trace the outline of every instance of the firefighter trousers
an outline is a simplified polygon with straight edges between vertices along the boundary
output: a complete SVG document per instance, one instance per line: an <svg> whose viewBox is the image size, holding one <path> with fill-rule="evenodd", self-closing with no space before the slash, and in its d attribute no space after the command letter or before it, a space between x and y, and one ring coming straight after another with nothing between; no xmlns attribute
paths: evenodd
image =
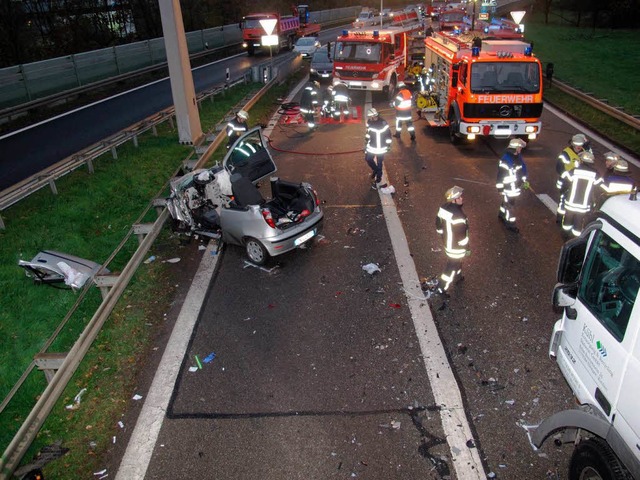
<svg viewBox="0 0 640 480"><path fill-rule="evenodd" d="M407 118L403 117L401 118L396 118L395 125L396 129L395 136L399 138L404 125L408 126L407 127L407 131L410 133L411 139L415 139L415 128L411 117Z"/></svg>
<svg viewBox="0 0 640 480"><path fill-rule="evenodd" d="M383 162L384 158L384 154L377 154L366 152L365 155L365 160L371 169L373 173L372 174L376 183L380 183L382 176Z"/></svg>
<svg viewBox="0 0 640 480"><path fill-rule="evenodd" d="M578 237L582 231L585 218L589 212L579 212L573 211L567 208L565 214L563 215L561 224L564 235Z"/></svg>
<svg viewBox="0 0 640 480"><path fill-rule="evenodd" d="M515 210L516 196L512 196L510 197L504 193L502 193L502 200L499 211L499 217L508 225L515 225L516 219Z"/></svg>
<svg viewBox="0 0 640 480"><path fill-rule="evenodd" d="M441 275L438 281L438 290L442 292L446 292L450 288L453 283L462 279L462 259L447 257L447 262L444 271Z"/></svg>

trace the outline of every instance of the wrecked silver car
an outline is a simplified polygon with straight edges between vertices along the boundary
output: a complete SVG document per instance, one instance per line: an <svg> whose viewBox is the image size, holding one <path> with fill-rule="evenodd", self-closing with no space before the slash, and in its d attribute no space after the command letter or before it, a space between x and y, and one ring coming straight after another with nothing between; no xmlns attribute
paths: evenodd
<svg viewBox="0 0 640 480"><path fill-rule="evenodd" d="M168 210L174 222L174 228L180 231L199 234L216 238L221 237L224 242L244 247L248 258L257 265L264 265L270 257L283 254L301 246L317 235L321 226L323 214L317 194L309 183L298 183L282 180L275 176L270 179L271 195L269 200L264 198L256 184L260 180L273 174L277 169L260 128L256 127L250 130L236 140L223 160L222 165L194 171L170 181L171 193L166 202Z"/></svg>

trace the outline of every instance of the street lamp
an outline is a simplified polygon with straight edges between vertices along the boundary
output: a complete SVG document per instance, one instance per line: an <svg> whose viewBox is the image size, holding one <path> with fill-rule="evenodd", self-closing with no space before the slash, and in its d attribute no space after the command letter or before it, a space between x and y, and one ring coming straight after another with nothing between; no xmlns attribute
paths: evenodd
<svg viewBox="0 0 640 480"><path fill-rule="evenodd" d="M471 27L471 31L473 32L475 28L476 7L476 4L477 0L473 0L473 10Z"/></svg>

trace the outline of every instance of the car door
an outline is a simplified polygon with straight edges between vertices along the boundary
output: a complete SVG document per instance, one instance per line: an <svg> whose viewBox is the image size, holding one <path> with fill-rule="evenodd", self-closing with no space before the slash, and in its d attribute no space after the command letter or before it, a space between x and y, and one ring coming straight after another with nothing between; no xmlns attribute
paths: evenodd
<svg viewBox="0 0 640 480"><path fill-rule="evenodd" d="M266 140L262 134L261 127L254 127L239 137L226 154L223 160L223 166L230 176L234 174L239 174L250 179L254 184L277 171L276 165L267 147Z"/></svg>

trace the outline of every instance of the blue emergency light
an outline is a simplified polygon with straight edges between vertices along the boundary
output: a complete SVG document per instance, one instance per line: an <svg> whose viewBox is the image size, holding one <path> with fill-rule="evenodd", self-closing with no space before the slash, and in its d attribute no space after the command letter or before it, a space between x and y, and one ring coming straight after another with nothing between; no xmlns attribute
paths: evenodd
<svg viewBox="0 0 640 480"><path fill-rule="evenodd" d="M342 32L342 36L347 36L348 34L348 30L343 30Z"/></svg>
<svg viewBox="0 0 640 480"><path fill-rule="evenodd" d="M379 36L379 31L375 30L373 32L373 36L374 38L378 38Z"/></svg>
<svg viewBox="0 0 640 480"><path fill-rule="evenodd" d="M473 47L472 48L472 56L475 57L479 57L480 49L480 47L475 46Z"/></svg>
<svg viewBox="0 0 640 480"><path fill-rule="evenodd" d="M526 47L524 52L525 56L531 56L532 54L532 46L530 45Z"/></svg>

